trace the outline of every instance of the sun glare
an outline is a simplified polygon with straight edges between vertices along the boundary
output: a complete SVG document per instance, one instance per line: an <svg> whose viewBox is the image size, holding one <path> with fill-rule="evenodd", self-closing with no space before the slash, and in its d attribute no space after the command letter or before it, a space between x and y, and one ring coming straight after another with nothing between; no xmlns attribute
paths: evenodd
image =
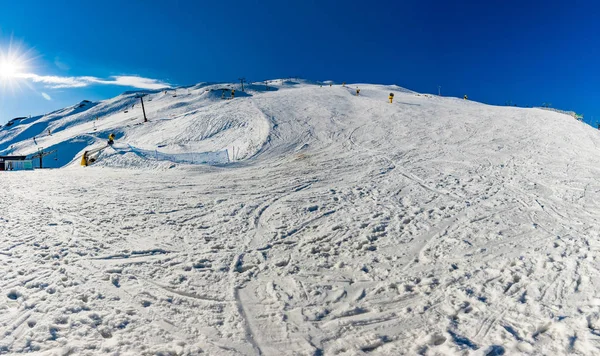
<svg viewBox="0 0 600 356"><path fill-rule="evenodd" d="M11 61L0 61L0 78L5 79L13 78L14 77L18 74L20 67L19 65Z"/></svg>
<svg viewBox="0 0 600 356"><path fill-rule="evenodd" d="M22 44L16 43L11 39L10 43L4 45L0 41L0 94L8 90L14 92L21 89L21 85L31 86L26 81L22 80L30 68L30 63L33 59L32 54L32 50L25 50Z"/></svg>

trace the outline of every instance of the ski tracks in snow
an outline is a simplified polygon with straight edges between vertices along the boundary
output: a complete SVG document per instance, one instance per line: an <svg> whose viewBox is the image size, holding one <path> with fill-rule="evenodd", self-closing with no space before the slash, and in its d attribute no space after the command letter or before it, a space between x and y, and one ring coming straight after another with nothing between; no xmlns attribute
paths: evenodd
<svg viewBox="0 0 600 356"><path fill-rule="evenodd" d="M364 88L358 98L342 88L300 88L291 95L282 90L257 96L251 110L272 119L269 145L247 162L220 168L191 167L162 171L104 169L70 169L2 175L3 183L11 187L0 202L0 264L4 272L0 305L0 353L55 352L82 354L120 353L241 355L446 354L597 354L600 343L600 310L597 296L599 231L594 220L600 210L593 158L583 163L557 154L553 147L565 147L541 128L531 131L526 121L501 115L501 109L450 99L398 94L395 104L380 104L377 89Z"/></svg>

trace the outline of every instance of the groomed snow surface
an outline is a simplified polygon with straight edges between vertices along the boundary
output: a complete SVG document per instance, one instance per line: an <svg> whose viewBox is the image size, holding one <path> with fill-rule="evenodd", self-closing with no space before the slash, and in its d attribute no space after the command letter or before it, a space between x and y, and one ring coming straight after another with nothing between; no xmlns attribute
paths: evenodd
<svg viewBox="0 0 600 356"><path fill-rule="evenodd" d="M0 226L0 353L54 355L519 355L600 355L600 278L598 255L600 248L600 133L568 116L537 109L496 107L459 99L420 95L398 87L361 84L321 86L299 81L280 81L267 92L263 86L251 85L245 94L238 90L233 100L221 100L220 84L153 92L144 98L150 123L141 124L141 109L134 93L25 120L0 130L0 154L31 154L39 147L59 150L44 160L62 169L1 173ZM82 151L102 146L110 131L117 134L116 146L102 151L95 166L79 167ZM188 164L160 158L226 152L227 162ZM392 104L387 101L390 91L396 95Z"/></svg>

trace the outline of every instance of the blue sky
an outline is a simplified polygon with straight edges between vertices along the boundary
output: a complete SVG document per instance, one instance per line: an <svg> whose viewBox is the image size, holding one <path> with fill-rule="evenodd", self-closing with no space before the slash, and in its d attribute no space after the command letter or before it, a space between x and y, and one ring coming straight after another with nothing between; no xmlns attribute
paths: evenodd
<svg viewBox="0 0 600 356"><path fill-rule="evenodd" d="M600 121L599 90L596 84L600 46L599 3L592 1L444 1L440 0L388 1L267 0L257 1L136 0L130 1L0 0L0 56L6 57L12 42L12 56L20 52L19 78L0 77L0 124L16 116L37 115L85 100L96 100L108 98L135 87L156 87L162 84L186 85L204 81L234 81L241 76L254 80L301 75L306 79L397 84L417 91L435 93L440 84L443 95L460 96L468 94L471 99L501 105L509 101L524 106L549 102L554 107L584 113L587 122Z"/></svg>

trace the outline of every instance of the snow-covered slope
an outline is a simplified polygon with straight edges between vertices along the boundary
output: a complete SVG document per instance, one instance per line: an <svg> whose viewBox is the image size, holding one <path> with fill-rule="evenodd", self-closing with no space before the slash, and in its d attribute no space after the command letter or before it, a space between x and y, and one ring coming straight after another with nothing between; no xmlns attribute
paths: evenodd
<svg viewBox="0 0 600 356"><path fill-rule="evenodd" d="M221 85L200 85L171 92L155 92L145 98L149 123L141 124L141 111L134 93L26 120L0 131L3 152L27 154L37 150L32 135L43 148L56 149L63 169L0 174L4 189L0 205L0 281L4 295L0 301L0 352L15 353L38 351L42 354L98 354L323 355L408 355L597 354L600 331L598 241L600 133L568 116L538 109L494 107L460 99L417 94L398 87L363 84L322 86L304 82L280 82L267 91L255 84L232 100L221 100ZM226 150L231 163L213 165L174 165L167 158ZM101 146L110 132L118 133L115 147L103 152L96 166L79 168L77 156L87 148ZM391 105L387 98L391 91L396 95Z"/></svg>

